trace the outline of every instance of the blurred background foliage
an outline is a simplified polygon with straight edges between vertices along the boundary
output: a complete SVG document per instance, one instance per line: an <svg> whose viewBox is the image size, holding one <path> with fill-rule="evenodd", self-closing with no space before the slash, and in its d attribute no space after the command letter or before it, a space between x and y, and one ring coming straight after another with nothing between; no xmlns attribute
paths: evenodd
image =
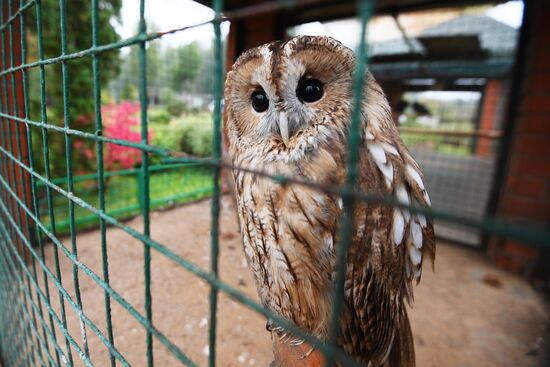
<svg viewBox="0 0 550 367"><path fill-rule="evenodd" d="M67 76L69 81L66 85L69 98L68 113L69 124L71 128L87 132L94 132L94 107L92 63L90 58L77 58L67 62ZM82 26L91 27L91 2L87 0L71 0L66 3L66 53L68 54L92 48L92 32L81 32ZM64 116L62 71L61 64L54 64L45 66L45 84L47 115L44 122L55 125L64 126ZM43 58L59 57L62 53L59 4L58 0L42 0L42 34ZM106 44L118 41L119 36L111 24L111 19L119 19L122 0L101 0L100 5L101 10L98 14L98 44ZM48 133L47 137L49 145L51 161L50 169L53 177L66 176L64 135ZM30 118L36 121L42 121L41 111L40 74L35 67L29 74L29 106ZM39 59L38 51L38 28L35 12L27 12L26 27L28 56L27 61L31 62ZM119 52L117 50L100 54L100 78L102 85L118 74ZM74 154L73 166L76 172L89 171L95 167L95 160L87 154ZM42 149L34 149L34 160L36 168L41 172L45 171ZM86 140L75 142L78 148L87 152L92 150L93 142ZM34 147L40 147L43 139L41 130L33 129Z"/></svg>
<svg viewBox="0 0 550 367"><path fill-rule="evenodd" d="M172 45L154 41L147 44L147 78L149 137L151 143L168 149L181 151L198 156L207 156L211 153L212 131L212 93L213 81L211 47L202 47L196 42ZM102 113L105 136L139 142L138 46L132 46L124 49L100 53L100 80L102 88ZM70 128L91 133L95 132L92 59L88 58L78 58L67 62L68 121ZM64 126L63 85L61 64L45 65L45 83L46 117L42 117L39 69L29 69L29 117L33 120L59 126ZM43 145L45 138L48 142L50 163L49 167L52 177L66 177L67 171L63 135L47 131L45 135L40 128L32 128L33 156L36 169L40 172L45 172ZM67 1L67 43L66 53L72 53L92 48L92 33L77 31L87 24L91 25L91 6L88 0ZM59 57L62 53L61 47L59 5L57 0L43 0L42 5L42 38L44 58ZM101 0L98 13L99 45L108 44L120 40L113 22L120 22L121 0ZM73 136L71 143L73 172L77 175L95 172L97 168L95 142ZM106 169L126 169L138 166L141 162L140 157L131 147L112 147L109 143L106 147ZM28 49L27 62L39 61L38 48L38 28L35 12L29 12L26 20ZM148 32L154 32L159 28L149 21L147 25Z"/></svg>

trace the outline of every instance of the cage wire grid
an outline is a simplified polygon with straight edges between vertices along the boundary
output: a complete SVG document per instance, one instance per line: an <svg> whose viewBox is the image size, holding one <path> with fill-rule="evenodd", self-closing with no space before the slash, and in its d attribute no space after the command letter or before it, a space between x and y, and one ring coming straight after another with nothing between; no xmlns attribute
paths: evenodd
<svg viewBox="0 0 550 367"><path fill-rule="evenodd" d="M92 0L92 48L72 53L67 51L66 0L59 0L61 47L61 55L49 58L44 57L41 0L15 1L0 1L1 62L1 91L0 168L1 172L0 229L1 255L0 276L1 308L0 357L5 365L44 366L75 365L75 357L88 366L93 366L87 341L89 332L95 334L109 352L110 365L131 365L116 347L110 303L117 302L146 329L146 358L148 367L154 365L153 338L161 343L183 364L191 366L197 365L186 353L156 327L152 318L153 300L151 294L151 250L156 251L210 284L208 337L209 343L208 365L216 365L216 325L218 293L223 292L238 302L268 318L323 352L326 357L326 367L337 361L350 366L359 365L335 346L339 317L342 309L345 259L352 235L354 203L358 200L392 205L501 236L537 245L548 245L549 231L531 229L493 219L478 220L447 212L407 205L388 197L357 191L355 187L359 142L360 111L365 63L358 61L353 83L354 105L349 139L346 184L340 188L289 177L271 175L259 170L235 166L223 160L221 149L222 121L223 51L220 26L222 22L253 14L314 1L288 1L253 6L222 14L223 0L213 0L214 18L207 22L166 32L147 33L145 21L145 0L140 0L138 33L133 37L108 44L99 44L98 26L99 0ZM221 169L241 170L272 179L282 185L304 185L342 197L344 206L337 257L335 294L328 341L320 340L273 313L218 278L220 194ZM166 35L211 23L214 30L214 133L212 157L202 159L181 155L153 145L148 140L148 118L146 61L147 43ZM150 155L161 156L165 164L203 165L212 169L211 238L209 272L202 269L150 237ZM139 64L140 142L104 137L101 107L100 53L137 45ZM106 213L104 154L105 144L114 144L141 150L141 164L139 176L140 204L144 230L139 231ZM106 230L108 226L114 226L143 243L144 311L137 310L110 285ZM71 128L69 113L70 106L68 61L81 58L92 58L95 134ZM99 196L97 207L75 195L70 141L77 137L94 141L97 155L97 181ZM85 209L98 219L101 238L102 271L99 275L79 259L76 240L75 205ZM61 63L63 98L63 127L49 123L46 108L46 87L45 66ZM106 330L102 331L86 314L80 297L79 280L82 275L89 277L103 290ZM62 134L64 138L67 181L63 183L51 179L48 133ZM53 193L68 199L70 249L59 239L53 207ZM40 121L31 120L29 113L28 71L38 68L40 84ZM38 49L38 61L27 63L25 12L35 11ZM357 54L358 60L366 60L367 50L365 40L366 26L374 11L374 0L361 0L357 11L361 21L361 36ZM45 164L44 176L34 168L31 128L42 132L42 153ZM68 290L61 273L59 251L72 262L73 297ZM44 223L41 217L37 193L37 185L44 185L50 224ZM70 335L66 317L69 311L77 313L80 323L80 336ZM53 244L55 270L46 265L44 248L46 240ZM51 295L56 290L59 294L59 314L55 311Z"/></svg>

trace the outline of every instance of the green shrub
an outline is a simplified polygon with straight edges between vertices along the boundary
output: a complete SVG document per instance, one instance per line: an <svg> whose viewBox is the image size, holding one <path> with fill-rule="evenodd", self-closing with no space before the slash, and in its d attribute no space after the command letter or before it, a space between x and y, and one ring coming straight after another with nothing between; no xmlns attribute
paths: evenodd
<svg viewBox="0 0 550 367"><path fill-rule="evenodd" d="M179 149L182 151L192 155L201 157L210 156L212 153L212 143L213 133L212 114L207 112L199 112L201 113L187 114L183 115L182 117L172 121L170 125L173 125L182 131L181 137L179 141Z"/></svg>
<svg viewBox="0 0 550 367"><path fill-rule="evenodd" d="M180 142L182 138L183 134L183 130L180 126L175 126L172 124L160 124L150 124L149 126L152 131L152 144L157 146L171 150L178 151L180 150Z"/></svg>
<svg viewBox="0 0 550 367"><path fill-rule="evenodd" d="M203 157L212 155L212 141L213 135L212 114L208 112L200 112L198 113L188 113L176 119L172 119L168 124L160 123L150 123L149 126L152 131L152 144L164 148L171 150L184 152L194 156Z"/></svg>
<svg viewBox="0 0 550 367"><path fill-rule="evenodd" d="M174 117L178 117L182 115L182 113L186 111L187 107L185 103L174 98L174 99L169 100L166 105L166 108L169 114Z"/></svg>
<svg viewBox="0 0 550 367"><path fill-rule="evenodd" d="M160 93L160 98L162 102L165 106L166 110L171 116L176 117L180 117L184 112L188 112L189 110L185 102L181 101L172 89L168 88L163 88Z"/></svg>
<svg viewBox="0 0 550 367"><path fill-rule="evenodd" d="M171 115L170 114L166 109L162 108L153 108L148 111L149 124L160 124L165 125L169 123L171 119Z"/></svg>

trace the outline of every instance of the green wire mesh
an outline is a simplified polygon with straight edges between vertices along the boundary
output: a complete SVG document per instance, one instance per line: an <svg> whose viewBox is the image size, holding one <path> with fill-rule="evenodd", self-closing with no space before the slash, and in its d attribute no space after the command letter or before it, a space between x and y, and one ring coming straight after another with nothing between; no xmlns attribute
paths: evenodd
<svg viewBox="0 0 550 367"><path fill-rule="evenodd" d="M167 32L147 33L144 0L140 0L138 32L135 36L108 44L100 44L98 24L100 0L92 0L92 46L77 52L69 52L67 46L67 1L59 0L61 54L47 59L44 52L42 0L0 1L1 36L0 103L0 172L0 351L1 361L9 366L59 366L63 364L92 366L88 341L90 335L97 336L108 351L110 365L131 365L117 347L113 331L113 303L119 304L146 332L144 356L149 367L154 365L155 345L162 344L182 364L193 366L197 363L155 326L151 288L151 252L167 258L209 284L209 366L216 366L216 326L218 295L220 291L254 311L270 319L325 353L327 366L337 360L350 366L358 365L334 345L337 336L339 316L343 305L344 266L352 231L352 213L356 200L376 202L403 207L445 221L537 245L548 245L549 231L530 229L492 219L480 220L447 212L417 207L409 207L390 198L357 191L355 187L359 138L358 130L365 63L358 62L354 80L355 98L349 142L348 175L344 187L331 187L290 177L272 176L260 171L246 170L272 179L281 184L307 185L342 197L344 207L338 252L334 302L329 341L320 341L267 309L218 278L220 195L221 169L242 169L223 161L221 153L222 129L223 44L220 26L222 22L269 9L255 6L222 15L223 1L213 0L215 16L211 21ZM214 100L212 158L177 157L168 150L151 144L148 137L147 59L147 43L167 35L211 23L214 30ZM101 54L125 47L138 47L140 119L140 141L136 142L104 136L100 72ZM210 257L209 269L205 270L151 238L151 210L182 199L212 194ZM111 286L107 240L107 226L115 226L143 244L144 310L138 310ZM95 132L91 133L72 128L70 115L71 101L68 91L70 60L91 59L92 67ZM76 232L89 223L99 224L102 266L99 274L79 260ZM61 65L63 105L62 126L48 121L46 89L46 66ZM80 294L80 280L87 276L102 290L105 313L105 331L87 316ZM141 168L112 172L105 171L104 153L107 143L140 150ZM97 155L97 172L83 176L74 175L71 139L87 139L94 142ZM195 170L207 184L201 192L173 193L167 188L177 176L171 175L176 170ZM66 178L52 177L49 141L53 133L64 137ZM366 60L366 26L374 11L374 1L361 0L357 11L362 25L357 59ZM27 63L26 32L25 15L34 11L38 60ZM39 72L40 119L32 120L29 109L29 72ZM119 181L122 186L134 185L137 194L128 199L132 202L112 207L113 200L125 200L115 191L106 188L106 180ZM68 280L62 277L60 253L71 262L74 293L67 286ZM33 159L38 145L33 139L32 130L41 132L41 158L44 163L44 172L39 172ZM123 222L120 218L140 213L143 226L138 230ZM80 335L71 335L67 315L70 311L78 316ZM53 243L54 270L50 269L45 259L45 244ZM86 192L86 182L97 183L97 191L92 195ZM151 156L162 157L163 165L151 165ZM293 2L277 2L274 7L293 7ZM69 248L59 238L67 232L70 240ZM56 297L60 307L53 305ZM64 210L59 203L67 203Z"/></svg>

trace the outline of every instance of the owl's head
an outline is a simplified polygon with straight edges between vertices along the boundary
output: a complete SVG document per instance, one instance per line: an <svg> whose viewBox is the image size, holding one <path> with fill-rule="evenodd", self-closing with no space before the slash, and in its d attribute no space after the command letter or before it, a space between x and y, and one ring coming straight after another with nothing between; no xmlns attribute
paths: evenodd
<svg viewBox="0 0 550 367"><path fill-rule="evenodd" d="M241 55L227 75L225 89L225 104L227 115L226 127L231 146L238 145L242 148L256 148L261 147L277 151L280 158L287 161L293 157L299 159L304 151L313 149L316 145L328 142L336 136L344 136L349 123L353 97L352 84L356 58L352 50L330 37L299 36L286 41L279 41L252 49Z"/></svg>

